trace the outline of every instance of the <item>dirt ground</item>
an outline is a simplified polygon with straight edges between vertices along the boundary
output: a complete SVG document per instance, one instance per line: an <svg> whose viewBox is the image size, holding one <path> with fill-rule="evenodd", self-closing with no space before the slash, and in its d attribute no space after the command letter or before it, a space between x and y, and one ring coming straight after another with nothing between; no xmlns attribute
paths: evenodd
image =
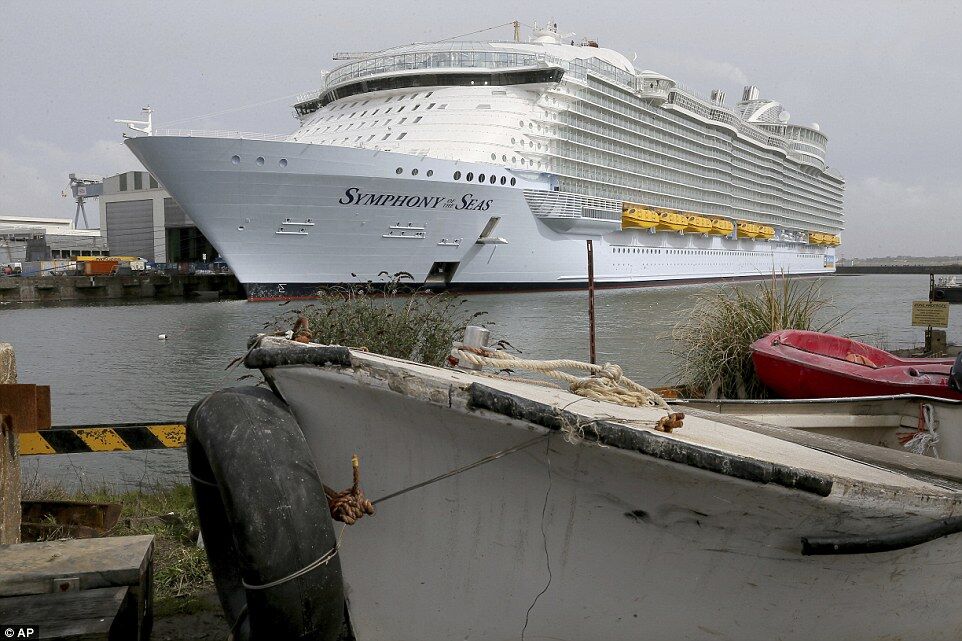
<svg viewBox="0 0 962 641"><path fill-rule="evenodd" d="M229 627L215 592L211 592L193 596L189 604L183 607L173 607L168 603L159 604L155 609L154 622L151 637L152 641L189 641L200 640L225 641L229 633Z"/></svg>

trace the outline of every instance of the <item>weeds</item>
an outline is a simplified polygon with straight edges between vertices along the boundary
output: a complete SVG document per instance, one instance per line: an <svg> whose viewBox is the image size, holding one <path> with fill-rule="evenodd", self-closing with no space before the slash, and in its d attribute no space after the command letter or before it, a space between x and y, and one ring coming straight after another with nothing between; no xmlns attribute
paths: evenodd
<svg viewBox="0 0 962 641"><path fill-rule="evenodd" d="M711 398L766 398L768 391L755 374L751 358L750 344L769 333L785 329L798 329L829 332L838 327L846 315L828 314L832 304L822 296L820 280L807 283L774 275L771 279L750 287L728 286L696 295L694 307L672 329L672 353L683 364L676 378L691 394Z"/></svg>
<svg viewBox="0 0 962 641"><path fill-rule="evenodd" d="M318 302L280 316L267 326L276 329L289 329L298 315L303 314L308 320L313 342L362 348L376 353L438 366L443 365L454 341L463 337L465 327L484 314L483 312L469 313L462 308L467 301L444 293L436 293L408 287L402 282L401 275L396 275L384 284L369 283L358 287L336 287L320 291Z"/></svg>
<svg viewBox="0 0 962 641"><path fill-rule="evenodd" d="M155 534L154 567L155 598L168 609L176 611L190 607L191 597L212 590L213 583L205 551L197 546L199 523L190 487L186 484L167 487L140 488L129 491L117 492L104 487L93 490L68 491L63 485L35 482L23 486L23 500L71 500L110 503L119 503L122 507L118 524L106 534L112 536Z"/></svg>

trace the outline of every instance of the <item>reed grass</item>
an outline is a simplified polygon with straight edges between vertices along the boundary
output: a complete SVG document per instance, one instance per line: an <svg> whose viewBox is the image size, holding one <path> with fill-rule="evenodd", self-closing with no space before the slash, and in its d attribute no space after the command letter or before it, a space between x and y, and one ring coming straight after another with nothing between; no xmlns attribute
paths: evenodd
<svg viewBox="0 0 962 641"><path fill-rule="evenodd" d="M443 365L451 349L453 341L462 339L467 324L481 324L477 320L484 312L468 312L463 308L467 301L445 293L437 293L406 285L399 274L384 283L371 283L355 287L336 287L322 290L316 303L280 316L268 325L278 329L290 329L298 315L304 315L308 320L313 342L362 348L376 353L437 366Z"/></svg>
<svg viewBox="0 0 962 641"><path fill-rule="evenodd" d="M769 279L749 287L731 285L696 294L694 306L673 326L671 353L682 362L675 380L686 388L688 395L709 398L768 398L769 392L757 377L752 363L750 344L769 333L786 329L796 329L830 332L838 327L848 314L836 314L830 300L822 296L821 281L802 281L774 275Z"/></svg>

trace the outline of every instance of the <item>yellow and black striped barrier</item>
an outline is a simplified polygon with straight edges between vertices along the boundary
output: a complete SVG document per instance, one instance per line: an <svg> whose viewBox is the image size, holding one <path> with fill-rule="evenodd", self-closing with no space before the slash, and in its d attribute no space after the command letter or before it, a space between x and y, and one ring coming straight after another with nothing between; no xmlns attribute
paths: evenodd
<svg viewBox="0 0 962 641"><path fill-rule="evenodd" d="M154 449L181 448L186 445L186 428L184 424L172 423L158 423L154 424L120 424L109 426L58 426L35 432L20 433L19 438L19 451L21 455L39 455L96 452L113 452Z"/></svg>

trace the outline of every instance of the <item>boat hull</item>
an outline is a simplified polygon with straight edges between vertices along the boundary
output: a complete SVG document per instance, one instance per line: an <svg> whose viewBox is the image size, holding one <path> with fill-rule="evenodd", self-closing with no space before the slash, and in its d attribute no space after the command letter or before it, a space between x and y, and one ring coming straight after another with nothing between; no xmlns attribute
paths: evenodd
<svg viewBox="0 0 962 641"><path fill-rule="evenodd" d="M518 639L566 639L679 641L705 639L839 641L885 638L945 640L962 636L962 611L954 606L962 578L953 568L958 558L959 537L948 537L897 552L825 557L801 556L800 538L813 533L854 534L906 527L952 508L934 498L918 504L907 495L868 490L865 485L837 486L829 494L752 481L614 447L568 443L556 433L533 446L377 504L377 513L346 530L340 553L352 624L357 640ZM318 473L329 486L346 487L351 484L350 458L360 454L364 492L374 500L523 443L546 431L532 423L465 407L461 382L432 388L430 367L390 373L390 364L373 359L371 367L334 368L290 365L264 368L265 376L290 405L312 449Z"/></svg>
<svg viewBox="0 0 962 641"><path fill-rule="evenodd" d="M756 373L762 382L780 397L792 399L853 397L908 394L962 400L962 393L949 387L949 374L954 359L902 359L857 341L820 333L797 330L774 332L752 344L752 358Z"/></svg>

